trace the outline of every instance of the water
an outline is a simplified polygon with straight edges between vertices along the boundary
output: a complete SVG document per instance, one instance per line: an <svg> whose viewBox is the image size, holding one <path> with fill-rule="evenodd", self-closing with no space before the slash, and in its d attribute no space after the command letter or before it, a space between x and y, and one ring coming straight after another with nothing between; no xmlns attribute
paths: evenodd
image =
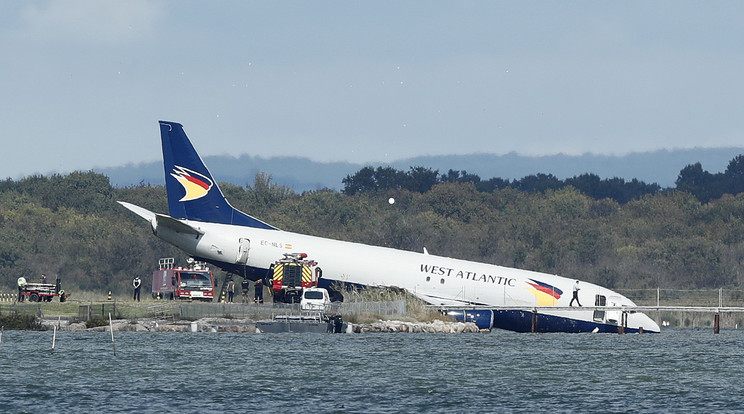
<svg viewBox="0 0 744 414"><path fill-rule="evenodd" d="M522 334L500 331L484 334L340 334L116 333L116 356L108 333L58 332L56 350L51 351L52 332L5 331L0 346L0 412L314 412L437 412L441 413L478 412L744 412L744 332L731 330L717 335L708 330L666 330L659 335L571 334Z"/></svg>

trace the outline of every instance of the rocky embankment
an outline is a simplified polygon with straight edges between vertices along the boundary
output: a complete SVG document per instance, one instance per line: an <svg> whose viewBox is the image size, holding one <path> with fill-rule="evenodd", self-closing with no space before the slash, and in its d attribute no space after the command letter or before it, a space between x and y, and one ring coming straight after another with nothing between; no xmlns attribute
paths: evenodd
<svg viewBox="0 0 744 414"><path fill-rule="evenodd" d="M115 332L235 332L256 333L256 321L249 319L203 318L195 321L182 321L150 319L126 320L112 320L112 327ZM449 322L437 320L430 322L419 322L379 321L367 324L350 324L347 333L475 333L482 331L473 323ZM43 328L51 330L56 326L59 330L71 331L109 332L109 325L88 328L84 322L72 322L54 319L46 319L41 321Z"/></svg>
<svg viewBox="0 0 744 414"><path fill-rule="evenodd" d="M355 324L351 325L351 331L355 333L373 333L377 332L392 333L400 332L409 333L476 333L481 331L473 322L464 323L462 322L447 322L438 320L428 323L416 323L396 321L381 321L383 320L369 324Z"/></svg>

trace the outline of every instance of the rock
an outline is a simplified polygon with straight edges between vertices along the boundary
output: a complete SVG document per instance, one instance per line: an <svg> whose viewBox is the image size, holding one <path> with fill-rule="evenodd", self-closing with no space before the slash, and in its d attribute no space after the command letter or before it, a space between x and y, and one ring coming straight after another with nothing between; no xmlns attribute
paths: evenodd
<svg viewBox="0 0 744 414"><path fill-rule="evenodd" d="M116 320L112 321L114 331L129 332L191 332L194 323L198 332L219 332L256 333L256 325L254 320L249 319L203 318L196 321L174 321L159 319L143 319L135 320ZM480 330L474 323L452 322L437 320L428 323L378 320L377 322L366 324L347 324L347 333L466 333L490 332L487 330ZM74 331L109 332L109 325L86 329L85 323L81 322L70 323L69 321L62 321L61 325L65 325L60 329ZM58 322L56 318L42 321L44 326L51 330Z"/></svg>
<svg viewBox="0 0 744 414"><path fill-rule="evenodd" d="M474 323L452 322L448 322L436 320L429 323L414 323L398 321L379 321L369 324L356 324L350 325L349 329L355 333L368 333L383 332L394 333L398 332L413 333L476 333L481 332Z"/></svg>
<svg viewBox="0 0 744 414"><path fill-rule="evenodd" d="M66 328L67 331L73 331L78 332L85 331L87 328L84 322L77 322L75 323L70 323Z"/></svg>

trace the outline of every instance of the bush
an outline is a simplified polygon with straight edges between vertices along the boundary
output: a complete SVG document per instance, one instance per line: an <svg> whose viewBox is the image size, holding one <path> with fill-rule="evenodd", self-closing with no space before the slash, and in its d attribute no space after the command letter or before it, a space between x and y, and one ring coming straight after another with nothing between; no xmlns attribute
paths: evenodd
<svg viewBox="0 0 744 414"><path fill-rule="evenodd" d="M18 314L10 316L0 316L0 326L4 326L4 329L15 330L42 330L41 322L35 315L29 315Z"/></svg>

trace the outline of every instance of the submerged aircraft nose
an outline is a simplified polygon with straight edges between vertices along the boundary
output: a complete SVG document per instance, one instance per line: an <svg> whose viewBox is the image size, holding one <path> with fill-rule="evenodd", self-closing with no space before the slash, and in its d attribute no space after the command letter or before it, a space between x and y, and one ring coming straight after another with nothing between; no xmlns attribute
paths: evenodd
<svg viewBox="0 0 744 414"><path fill-rule="evenodd" d="M636 328L643 328L643 332L654 333L660 333L660 328L658 324L646 314L640 312L636 312L629 315L629 327Z"/></svg>

